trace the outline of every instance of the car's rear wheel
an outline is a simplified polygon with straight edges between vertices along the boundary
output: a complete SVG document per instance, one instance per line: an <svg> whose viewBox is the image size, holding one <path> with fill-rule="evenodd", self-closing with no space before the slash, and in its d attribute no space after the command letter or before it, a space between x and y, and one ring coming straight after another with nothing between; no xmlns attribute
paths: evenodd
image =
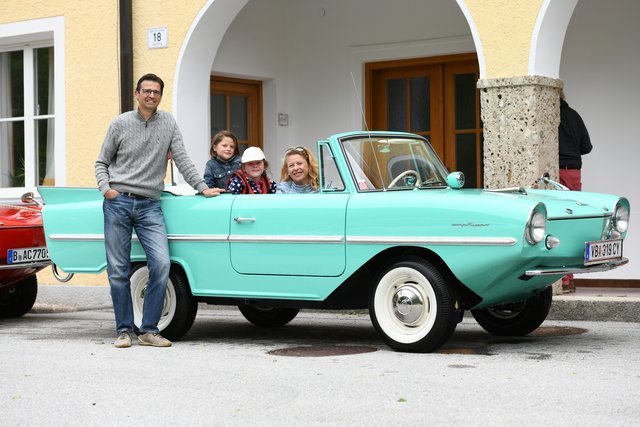
<svg viewBox="0 0 640 427"><path fill-rule="evenodd" d="M277 327L282 326L290 322L297 316L299 309L291 308L282 308L254 305L239 305L238 308L245 318L254 325L262 327Z"/></svg>
<svg viewBox="0 0 640 427"><path fill-rule="evenodd" d="M29 312L35 303L37 295L37 278L35 274L23 279L15 284L16 285L7 292L3 291L0 295L0 318L11 318L20 317Z"/></svg>
<svg viewBox="0 0 640 427"><path fill-rule="evenodd" d="M499 336L523 336L529 334L540 326L546 318L549 312L552 301L552 287L549 287L535 296L523 302L513 304L497 306L483 309L471 310L473 316L481 327L491 334Z"/></svg>
<svg viewBox="0 0 640 427"><path fill-rule="evenodd" d="M418 352L427 352L434 351L445 343L454 332L458 320L456 299L440 272L431 264L420 258L410 258L392 262L380 271L376 279L376 284L370 299L370 314L373 325L390 347L397 351Z"/></svg>
<svg viewBox="0 0 640 427"><path fill-rule="evenodd" d="M191 294L188 281L181 269L172 265L167 285L164 304L158 327L163 336L170 340L177 340L184 336L193 324L197 311L197 302ZM140 264L131 271L131 291L133 302L135 329L140 327L142 320L144 297L149 279L149 273L146 264Z"/></svg>

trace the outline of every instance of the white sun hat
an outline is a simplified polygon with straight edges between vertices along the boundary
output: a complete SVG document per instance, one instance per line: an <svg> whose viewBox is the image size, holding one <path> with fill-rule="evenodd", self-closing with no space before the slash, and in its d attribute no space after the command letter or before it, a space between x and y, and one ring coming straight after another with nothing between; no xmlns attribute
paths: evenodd
<svg viewBox="0 0 640 427"><path fill-rule="evenodd" d="M258 147L252 147L247 148L243 153L241 160L242 164L249 162L263 160L265 160L265 156L262 150Z"/></svg>

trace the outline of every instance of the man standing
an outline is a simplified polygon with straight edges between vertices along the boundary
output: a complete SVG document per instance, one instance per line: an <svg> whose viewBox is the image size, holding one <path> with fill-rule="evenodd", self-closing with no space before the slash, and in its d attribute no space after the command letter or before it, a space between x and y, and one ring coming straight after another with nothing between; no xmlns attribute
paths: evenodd
<svg viewBox="0 0 640 427"><path fill-rule="evenodd" d="M95 165L95 172L99 189L103 194L104 229L108 276L115 315L117 338L114 344L117 348L131 347L134 328L133 304L130 289L130 253L133 228L146 254L149 279L144 298L142 322L138 339L141 345L163 347L171 346L171 342L159 334L158 324L163 306L170 268L168 241L160 199L163 188L169 153L187 182L206 197L217 196L223 190L208 188L188 156L177 123L171 114L158 110L165 83L155 74L146 74L138 80L134 95L138 103L138 110L124 113L114 119L110 125Z"/></svg>
<svg viewBox="0 0 640 427"><path fill-rule="evenodd" d="M577 191L581 190L581 171L582 163L581 156L591 152L592 146L587 129L580 115L568 105L562 92L560 103L559 147L559 156L560 178L561 183L571 189Z"/></svg>
<svg viewBox="0 0 640 427"><path fill-rule="evenodd" d="M580 115L573 109L567 103L563 92L561 92L560 107L559 144L559 151L560 183L567 187L571 190L578 191L582 190L581 175L581 171L582 163L581 156L591 152L592 146L587 129ZM568 275L562 278L562 284L563 292L575 292L575 286L573 282L573 275Z"/></svg>

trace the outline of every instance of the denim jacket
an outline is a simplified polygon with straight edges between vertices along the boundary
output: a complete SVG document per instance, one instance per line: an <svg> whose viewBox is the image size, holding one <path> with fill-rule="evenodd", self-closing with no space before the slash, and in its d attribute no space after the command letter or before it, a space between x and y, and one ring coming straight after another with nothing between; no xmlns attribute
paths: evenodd
<svg viewBox="0 0 640 427"><path fill-rule="evenodd" d="M241 160L239 156L234 156L227 161L222 160L216 157L209 160L206 164L204 176L205 183L211 188L215 187L218 188L226 188L228 180L232 173L238 170L241 165Z"/></svg>

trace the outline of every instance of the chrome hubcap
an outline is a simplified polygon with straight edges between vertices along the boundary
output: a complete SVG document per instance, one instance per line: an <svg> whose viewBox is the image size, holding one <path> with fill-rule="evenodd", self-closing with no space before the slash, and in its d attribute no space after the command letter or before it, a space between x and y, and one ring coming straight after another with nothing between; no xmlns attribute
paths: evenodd
<svg viewBox="0 0 640 427"><path fill-rule="evenodd" d="M396 318L405 324L410 326L416 323L426 311L425 303L420 292L412 285L404 285L396 289L392 302L394 314Z"/></svg>

